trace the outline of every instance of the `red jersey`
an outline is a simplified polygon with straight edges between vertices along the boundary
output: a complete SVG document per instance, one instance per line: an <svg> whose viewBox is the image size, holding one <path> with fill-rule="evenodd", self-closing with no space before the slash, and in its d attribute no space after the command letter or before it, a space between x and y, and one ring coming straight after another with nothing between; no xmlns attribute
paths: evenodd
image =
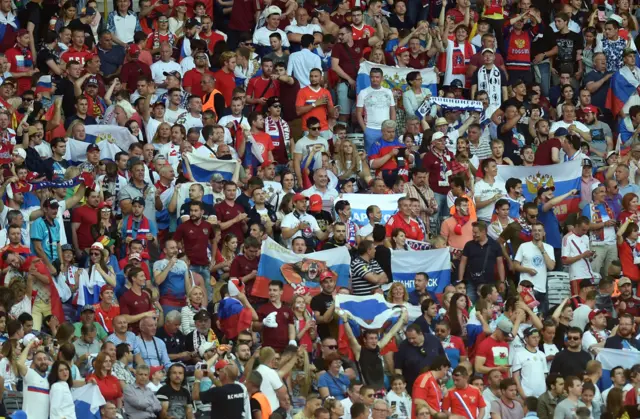
<svg viewBox="0 0 640 419"><path fill-rule="evenodd" d="M409 222L405 221L403 214L397 213L388 220L385 226L386 234L387 237L391 237L392 233L394 229L398 228L402 229L405 233L407 239L415 240L420 241L424 241L424 235L419 225L415 219L409 218Z"/></svg>
<svg viewBox="0 0 640 419"><path fill-rule="evenodd" d="M88 56L92 55L92 53L85 44L80 50L78 50L72 46L65 52L60 57L66 64L70 61L78 61L83 67L85 63Z"/></svg>
<svg viewBox="0 0 640 419"><path fill-rule="evenodd" d="M449 411L453 414L460 415L466 418L470 417L466 410L468 409L472 416L472 419L476 419L478 416L479 409L487 406L481 393L477 388L467 384L467 387L463 389L454 388L450 389L443 402L443 411ZM463 403L459 400L461 399L465 402Z"/></svg>
<svg viewBox="0 0 640 419"><path fill-rule="evenodd" d="M373 36L374 36L375 32L376 32L374 28L368 25L364 24L363 24L362 28L358 29L353 25L351 25L352 29L353 40L359 40L365 38L369 38Z"/></svg>
<svg viewBox="0 0 640 419"><path fill-rule="evenodd" d="M10 72L23 73L34 69L34 61L31 52L29 48L20 48L17 43L15 46L6 51L5 55L10 65ZM21 77L17 79L17 95L21 95L25 91L30 89L32 85L31 77Z"/></svg>
<svg viewBox="0 0 640 419"><path fill-rule="evenodd" d="M412 419L416 418L417 407L415 403L416 400L423 400L433 409L440 412L443 400L443 396L442 391L436 379L432 376L431 372L427 372L418 376L413 385L411 394L413 402L412 415Z"/></svg>
<svg viewBox="0 0 640 419"><path fill-rule="evenodd" d="M109 310L104 310L101 304L99 303L93 305L95 312L95 318L105 329L109 333L113 333L114 331L112 322L114 318L120 314L120 306L118 305L112 304Z"/></svg>
<svg viewBox="0 0 640 419"><path fill-rule="evenodd" d="M330 92L322 87L315 91L309 86L308 86L299 90L296 100L296 107L300 107L313 104L315 101L323 96L327 96L327 104L313 108L308 112L301 116L302 120L302 129L306 131L307 129L306 121L311 117L316 117L320 122L320 130L324 131L329 129L328 120L328 108L334 106Z"/></svg>
<svg viewBox="0 0 640 419"><path fill-rule="evenodd" d="M201 31L198 35L200 39L205 41L209 50L210 54L213 54L215 45L220 41L224 41L224 37L220 34L212 30L210 35L206 35L202 32Z"/></svg>
<svg viewBox="0 0 640 419"><path fill-rule="evenodd" d="M507 70L529 70L531 66L531 48L533 36L531 32L527 31L521 31L521 33L516 33L512 25L506 34L505 41L507 48L505 56L506 66Z"/></svg>
<svg viewBox="0 0 640 419"><path fill-rule="evenodd" d="M207 250L210 243L213 239L215 235L212 225L205 220L201 220L199 224L194 223L191 219L178 226L173 238L177 241L182 240L185 253L188 257L192 265L199 266L208 266L210 261L207 254Z"/></svg>
<svg viewBox="0 0 640 419"><path fill-rule="evenodd" d="M189 86L191 94L196 96L203 97L204 93L201 86L201 82L203 75L200 71L194 68L185 73L183 79L182 85L185 90ZM205 70L207 75L208 74L215 77L211 71ZM217 79L216 84L217 86Z"/></svg>
<svg viewBox="0 0 640 419"><path fill-rule="evenodd" d="M280 308L276 308L270 301L260 307L257 311L260 321L263 321L266 316L273 312L276 313L277 328L263 328L263 345L274 348L276 352L280 352L284 350L288 344L289 340L289 333L288 335L289 325L294 325L294 315L290 307L283 303Z"/></svg>
<svg viewBox="0 0 640 419"><path fill-rule="evenodd" d="M255 23L254 17L256 10L256 2L253 0L234 0L229 23L229 29L242 32L243 31L250 32L254 29Z"/></svg>
<svg viewBox="0 0 640 419"><path fill-rule="evenodd" d="M350 47L344 44L336 44L332 51L332 58L338 58L340 68L350 77L354 80L357 78L357 74L359 70L360 61L364 55L368 47L368 40L364 39L354 40L354 45Z"/></svg>
<svg viewBox="0 0 640 419"><path fill-rule="evenodd" d="M263 132L252 134L254 139L257 143L258 149L260 151L263 161L271 160L269 157L269 152L273 152L274 148L273 142L271 138L267 133ZM245 150L245 153L251 151Z"/></svg>
<svg viewBox="0 0 640 419"><path fill-rule="evenodd" d="M481 357L485 358L485 367L492 369L499 366L505 366L509 365L509 344L506 342L498 342L491 336L487 336L478 347L476 353L476 357ZM508 372L502 372L503 378L508 378Z"/></svg>
<svg viewBox="0 0 640 419"><path fill-rule="evenodd" d="M134 316L140 314L153 310L151 299L148 293L144 291L142 291L141 295L138 295L129 288L119 299L120 307L120 313ZM129 324L129 329L137 335L139 331L139 322Z"/></svg>
<svg viewBox="0 0 640 419"><path fill-rule="evenodd" d="M614 298L614 306L619 314L627 313L632 315L635 317L640 317L640 297L632 295L629 299L624 300L621 295ZM624 303L625 307L624 309L620 309L620 303Z"/></svg>
<svg viewBox="0 0 640 419"><path fill-rule="evenodd" d="M215 87L223 96L225 100L225 106L230 106L233 95L233 91L236 87L235 79L235 75L231 72L228 73L222 70L220 70L214 73L215 83Z"/></svg>
<svg viewBox="0 0 640 419"><path fill-rule="evenodd" d="M1 143L0 144L0 165L8 164L11 163L12 159L12 154L14 146L15 145L3 142Z"/></svg>
<svg viewBox="0 0 640 419"><path fill-rule="evenodd" d="M415 57L411 54L410 53L410 58L408 66L415 69L422 69L426 68L429 61L429 58L425 52L421 53L420 53Z"/></svg>
<svg viewBox="0 0 640 419"><path fill-rule="evenodd" d="M250 79L247 89L246 94L248 97L259 98L263 98L263 97L267 99L275 96L279 96L279 82L271 80L270 78L266 79L261 76L257 76ZM256 105L255 109L258 113L263 111L263 105Z"/></svg>
<svg viewBox="0 0 640 419"><path fill-rule="evenodd" d="M230 206L224 201L223 201L215 205L215 214L220 224L224 223L233 219L237 216L245 212L243 207L235 202ZM232 225L228 228L222 231L222 237L229 233L233 233L237 237L239 244L242 244L244 239L243 222L239 222Z"/></svg>
<svg viewBox="0 0 640 419"><path fill-rule="evenodd" d="M77 231L78 245L81 250L88 249L94 242L92 234L91 236L90 228L92 225L97 224L97 210L87 205L84 205L72 210L72 216L71 220L72 224L79 224Z"/></svg>

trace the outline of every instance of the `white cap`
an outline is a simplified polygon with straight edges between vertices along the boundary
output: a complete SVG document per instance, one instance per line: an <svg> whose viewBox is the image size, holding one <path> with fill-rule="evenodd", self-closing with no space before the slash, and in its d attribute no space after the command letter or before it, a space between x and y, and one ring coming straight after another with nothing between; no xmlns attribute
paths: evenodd
<svg viewBox="0 0 640 419"><path fill-rule="evenodd" d="M431 141L440 140L444 138L445 136L445 134L441 132L437 132L432 135Z"/></svg>
<svg viewBox="0 0 640 419"><path fill-rule="evenodd" d="M265 9L265 16L267 16L267 17L273 14L276 14L281 15L282 13L281 9L279 7L275 6L270 6Z"/></svg>

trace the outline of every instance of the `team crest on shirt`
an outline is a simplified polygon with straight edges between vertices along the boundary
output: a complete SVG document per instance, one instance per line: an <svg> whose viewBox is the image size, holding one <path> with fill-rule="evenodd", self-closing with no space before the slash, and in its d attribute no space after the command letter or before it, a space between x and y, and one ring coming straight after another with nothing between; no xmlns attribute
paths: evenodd
<svg viewBox="0 0 640 419"><path fill-rule="evenodd" d="M354 51L359 54L361 51L362 50L358 47L356 47L355 46Z"/></svg>
<svg viewBox="0 0 640 419"><path fill-rule="evenodd" d="M203 230L202 230L205 235L206 235L210 234L208 232L208 228L203 228Z"/></svg>
<svg viewBox="0 0 640 419"><path fill-rule="evenodd" d="M519 49L521 49L525 47L525 40L523 39L516 39L515 42L516 47Z"/></svg>
<svg viewBox="0 0 640 419"><path fill-rule="evenodd" d="M289 317L289 313L288 312L284 312L283 314L286 320L287 319L288 321Z"/></svg>
<svg viewBox="0 0 640 419"><path fill-rule="evenodd" d="M471 403L475 403L476 401L476 397L474 396L469 396L469 399Z"/></svg>
<svg viewBox="0 0 640 419"><path fill-rule="evenodd" d="M426 64L425 60L421 60L419 61L420 65L424 66Z"/></svg>

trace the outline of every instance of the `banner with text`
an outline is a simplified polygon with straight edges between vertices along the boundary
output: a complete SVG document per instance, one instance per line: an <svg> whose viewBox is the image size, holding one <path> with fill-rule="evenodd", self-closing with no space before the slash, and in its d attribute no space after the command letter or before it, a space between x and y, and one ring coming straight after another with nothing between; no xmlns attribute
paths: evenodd
<svg viewBox="0 0 640 419"><path fill-rule="evenodd" d="M351 207L351 220L361 227L369 223L366 213L367 208L372 205L375 205L379 207L382 213L382 219L379 224L385 224L390 217L394 215L397 211L398 206L397 201L405 194L388 194L384 195L372 194L342 194L340 200L347 200Z"/></svg>

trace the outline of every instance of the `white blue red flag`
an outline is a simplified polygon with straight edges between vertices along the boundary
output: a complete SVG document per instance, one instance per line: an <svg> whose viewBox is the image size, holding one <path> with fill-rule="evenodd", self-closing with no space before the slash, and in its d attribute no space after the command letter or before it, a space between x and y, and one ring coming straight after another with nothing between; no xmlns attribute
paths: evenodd
<svg viewBox="0 0 640 419"><path fill-rule="evenodd" d="M367 61L363 61L360 65L356 81L356 92L358 93L362 90L370 86L370 81L369 74L371 69L378 68L383 71L383 79L382 86L391 89L399 89L406 92L408 86L406 77L410 72L417 71L421 74L423 81L422 86L430 90L433 96L437 96L437 76L433 68L418 69L408 68L401 68L378 64Z"/></svg>
<svg viewBox="0 0 640 419"><path fill-rule="evenodd" d="M622 367L626 369L631 369L636 363L637 365L640 358L640 353L636 351L630 350L613 349L603 348L598 353L596 359L597 361L601 362L603 372L600 383L601 390L607 389L612 385L611 378L611 370L616 367Z"/></svg>
<svg viewBox="0 0 640 419"><path fill-rule="evenodd" d="M186 153L185 156L189 163L192 176L195 181L200 182L209 182L213 174L219 173L226 180L230 180L232 179L238 165L238 162L234 160L222 160L205 157L192 153Z"/></svg>
<svg viewBox="0 0 640 419"><path fill-rule="evenodd" d="M71 165L77 165L86 161L86 151L90 144L97 144L100 149L100 159L115 160L115 155L119 152L124 151L128 151L131 144L138 142L137 138L133 136L127 128L123 127L107 125L88 125L85 127L86 137L84 141L80 141L70 138L67 143L66 152L64 157Z"/></svg>
<svg viewBox="0 0 640 419"><path fill-rule="evenodd" d="M393 251L391 257L391 269L393 273L394 282L400 282L404 284L408 291L414 290L414 278L417 273L427 273L429 278L427 287L427 291L434 296L441 294L446 286L450 284L451 259L449 249L445 248L443 249L438 249L414 251Z"/></svg>
<svg viewBox="0 0 640 419"><path fill-rule="evenodd" d="M226 297L220 301L218 308L218 318L220 322L221 329L224 333L226 338L231 339L235 339L241 331L248 329L252 323L252 314L249 308L244 307L240 301L233 297Z"/></svg>
<svg viewBox="0 0 640 419"><path fill-rule="evenodd" d="M527 202L532 202L537 196L537 191L543 187L549 187L554 189L554 195L558 196L566 193L573 189L577 190L578 194L567 198L558 205L553 208L559 221L563 221L571 213L578 213L580 200L581 177L582 169L582 160L575 160L562 163L551 165L527 167L502 165L498 166L498 172L496 181L505 183L510 178L515 178L523 180L523 194Z"/></svg>
<svg viewBox="0 0 640 419"><path fill-rule="evenodd" d="M76 415L77 418L90 419L101 419L100 411L100 407L106 404L106 401L102 395L98 386L94 384L87 384L87 385L77 388L72 389L72 394L74 402Z"/></svg>

